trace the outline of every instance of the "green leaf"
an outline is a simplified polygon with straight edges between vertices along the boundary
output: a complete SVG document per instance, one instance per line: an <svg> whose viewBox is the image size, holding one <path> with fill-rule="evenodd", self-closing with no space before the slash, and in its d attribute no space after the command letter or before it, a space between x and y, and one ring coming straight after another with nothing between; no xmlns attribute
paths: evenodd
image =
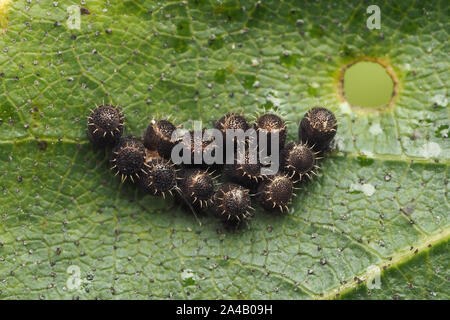
<svg viewBox="0 0 450 320"><path fill-rule="evenodd" d="M449 282L448 256L449 248L449 244L447 240L426 251L419 254L415 257L394 267L390 265L382 274L379 280L381 284L376 288L368 289L366 285L362 285L356 289L342 296L342 299L437 299L448 300L450 287Z"/></svg>
<svg viewBox="0 0 450 320"><path fill-rule="evenodd" d="M371 291L371 298L448 298L448 258L449 218L448 185L450 150L448 139L449 109L447 105L449 2L380 1L381 29L366 29L366 3L361 1L298 2L294 1L189 1L183 2L89 1L84 5L91 14L82 14L80 29L69 29L67 8L79 1L24 1L3 1L0 16L8 28L0 36L0 192L0 299L109 298L199 298L290 299L333 298L340 292L351 298L368 298L365 283L382 268L381 289ZM122 184L108 170L107 152L93 148L86 137L86 119L89 109L105 100L123 106L128 134L141 135L152 117L174 116L177 124L199 119L207 125L231 109L250 115L270 108L289 120L289 140L296 140L299 121L310 107L323 104L338 114L337 150L321 163L320 175L301 189L287 216L275 216L257 208L255 217L245 229L233 233L211 216L201 216L201 227L190 214L169 201L144 195L134 185ZM396 75L398 94L385 110L351 108L339 95L340 72L348 63L368 57L388 64ZM407 290L406 282L414 284L414 290Z"/></svg>

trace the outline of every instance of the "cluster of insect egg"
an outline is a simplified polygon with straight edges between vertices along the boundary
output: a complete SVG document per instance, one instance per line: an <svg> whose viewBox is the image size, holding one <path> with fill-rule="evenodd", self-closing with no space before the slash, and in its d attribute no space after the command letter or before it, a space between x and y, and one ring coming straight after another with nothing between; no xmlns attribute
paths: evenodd
<svg viewBox="0 0 450 320"><path fill-rule="evenodd" d="M319 107L310 109L301 121L299 128L299 141L286 143L287 129L285 121L275 114L268 113L260 116L253 125L255 131L266 130L268 142L271 134L277 133L279 138L279 149L274 151L280 154L280 172L271 176L261 175L261 163L252 164L247 161L243 164L236 162L223 165L223 175L227 181L216 188L217 183L212 170L205 164L175 166L170 160L172 150L176 143L187 143L183 141L172 141L172 134L176 128L169 120L152 120L145 132L142 140L134 137L122 137L124 125L124 117L119 108L109 104L103 104L92 111L88 119L88 133L90 141L97 146L111 148L110 158L111 168L115 174L121 177L122 182L128 180L139 185L144 192L156 196L174 196L176 200L185 205L195 212L209 210L226 222L233 224L238 224L252 216L251 197L255 197L262 207L269 211L286 212L294 194L295 185L310 179L318 167L318 161L329 148L330 143L336 134L337 122L332 112L325 108ZM251 124L241 114L229 113L215 122L215 128L223 132L224 138L227 129L241 129L245 131L251 128ZM191 151L191 161L195 156L196 135L191 131L190 145L184 147ZM205 141L200 142L202 152L214 147L214 141ZM244 157L248 159L248 149ZM236 147L232 152L236 156Z"/></svg>

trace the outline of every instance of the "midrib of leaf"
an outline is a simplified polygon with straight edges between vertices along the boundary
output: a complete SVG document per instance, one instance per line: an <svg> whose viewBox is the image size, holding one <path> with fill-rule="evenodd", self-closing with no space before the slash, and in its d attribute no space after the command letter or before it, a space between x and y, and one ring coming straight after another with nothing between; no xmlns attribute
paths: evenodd
<svg viewBox="0 0 450 320"><path fill-rule="evenodd" d="M373 267L378 267L380 271L389 268L393 268L413 258L416 254L428 251L433 246L449 240L450 238L450 228L447 228L436 234L426 237L424 237L418 241L418 245L398 251L395 255L377 265L372 265L367 267L366 272L354 275L359 279L350 281L334 289L324 293L323 296L317 296L318 299L333 299L337 297L341 294L347 293L353 289L357 288L360 284L360 282L364 282L373 278L376 274L371 270L378 270Z"/></svg>

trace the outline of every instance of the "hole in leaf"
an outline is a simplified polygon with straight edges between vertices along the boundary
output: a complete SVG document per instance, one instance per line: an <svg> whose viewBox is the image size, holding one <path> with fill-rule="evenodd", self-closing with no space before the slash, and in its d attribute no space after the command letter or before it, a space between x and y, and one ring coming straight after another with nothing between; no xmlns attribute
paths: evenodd
<svg viewBox="0 0 450 320"><path fill-rule="evenodd" d="M353 106L364 108L377 108L385 106L389 104L395 93L394 88L394 81L391 75L385 67L378 62L368 61L360 61L348 66L344 71L342 79L343 93L345 99Z"/></svg>

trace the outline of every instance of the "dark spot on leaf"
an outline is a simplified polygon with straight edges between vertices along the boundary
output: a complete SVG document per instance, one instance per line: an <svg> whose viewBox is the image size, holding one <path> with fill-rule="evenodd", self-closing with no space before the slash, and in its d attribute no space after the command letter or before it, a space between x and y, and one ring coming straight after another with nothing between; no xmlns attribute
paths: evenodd
<svg viewBox="0 0 450 320"><path fill-rule="evenodd" d="M83 15L89 15L91 14L90 10L84 7L81 7L80 9L80 13Z"/></svg>
<svg viewBox="0 0 450 320"><path fill-rule="evenodd" d="M181 36L187 36L185 37L191 36L189 21L187 20L183 20L177 24L177 34Z"/></svg>
<svg viewBox="0 0 450 320"><path fill-rule="evenodd" d="M44 140L40 140L38 143L38 147L39 151L45 151L47 148L47 142Z"/></svg>

